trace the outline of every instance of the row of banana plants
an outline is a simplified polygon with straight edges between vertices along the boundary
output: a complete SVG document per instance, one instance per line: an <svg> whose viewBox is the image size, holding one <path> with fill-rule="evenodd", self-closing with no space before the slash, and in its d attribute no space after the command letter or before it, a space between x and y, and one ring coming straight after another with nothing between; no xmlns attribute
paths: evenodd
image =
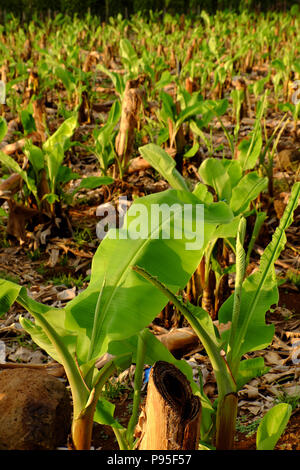
<svg viewBox="0 0 300 470"><path fill-rule="evenodd" d="M101 92L113 91L115 104L107 122L103 115L95 124L95 130L89 141L82 146L98 158L100 175L106 176L112 163L116 162L122 176L125 170L115 150L115 127L119 121L126 83L142 75L146 76L147 84L142 115L139 119L140 136L160 145L176 147L178 160L196 155L200 144L205 146L210 157L223 146L215 148L212 136L216 118L223 129L228 142L229 154L233 156L237 150L243 152L247 160L253 147L259 151L262 139L266 140L265 155L261 152L260 163L264 165L271 185L273 155L270 145L272 140L267 137L265 126L260 124L271 110L278 110L286 120L285 125L294 122L295 138L300 107L291 99L300 72L297 46L298 40L298 16L291 13L282 19L278 13L258 17L258 24L249 13L219 13L213 18L204 12L196 19L187 18L179 24L170 14L165 16L162 23L154 16L147 21L137 16L129 20L118 17L101 26L94 17L87 16L86 21L61 16L42 22L36 18L26 24L20 24L18 18L13 18L1 27L2 79L6 84L7 104L2 106L2 114L17 115L25 137L35 132L40 124L36 118L35 105L39 98L50 104L58 119L68 120L85 107L84 118L89 122L92 118L91 110L98 97L98 84L106 83ZM255 118L250 147L246 141L240 142L241 117L246 114ZM241 74L247 78L247 72L262 68L263 76L256 79L235 87L233 77ZM223 123L220 116L227 114L235 125L233 135ZM190 96L185 81L187 76L197 91ZM165 86L176 84L173 98L165 90ZM150 102L157 102L156 113L149 112ZM60 195L51 193L52 201ZM64 182L71 176L64 174ZM220 107L214 104L221 99ZM255 152L251 152L251 158L255 158ZM186 50L188 57L182 55Z"/></svg>
<svg viewBox="0 0 300 470"><path fill-rule="evenodd" d="M269 138L264 139L263 122L267 107L268 97L267 91L258 102L253 129L248 136L237 143L234 136L230 134L221 120L228 108L229 103L227 99L217 100L204 100L199 91L191 93L180 87L175 100L181 105L178 111L173 98L167 93L160 90L161 106L157 111L159 126L157 142L161 146L166 145L175 151L175 159L171 158L164 149L155 144L149 144L139 149L139 153L173 186L174 180L171 176L175 163L181 173L183 160L194 157L199 148L200 142L204 142L211 151L200 167L198 178L214 189L218 200L229 202L233 195L233 209L236 215L246 210L248 206L248 199L254 200L268 186L271 197L273 192L273 159L277 143L288 122L286 113ZM32 142L33 135L27 127L21 148L26 158L24 167L20 166L10 152L0 150L0 160L2 167L13 173L12 178L17 176L21 183L11 195L13 201L35 209L37 214L41 212L51 217L61 213L62 202L66 206L71 205L75 194L83 188L93 189L103 185L109 185L115 181L111 173L111 167L115 161L119 170L119 177L123 177L130 162L118 157L116 150L116 136L120 125L122 101L116 100L113 105L103 126L95 128L93 132L94 146L85 145L85 148L93 152L97 158L100 176L95 176L83 178L64 163L66 153L79 142L72 140L74 133L79 127L78 112L74 111L72 115L64 121L52 135L46 132L42 142ZM232 158L214 159L212 156L215 150L204 132L209 124L213 124L216 120L221 124ZM183 135L183 126L188 126L193 137L193 145L185 152L189 139ZM6 120L2 117L0 121L0 142L4 140L8 128ZM66 191L67 184L81 177L81 181L74 191ZM249 190L246 200L239 200L238 195L241 189L245 194ZM33 123L35 131L35 119L31 116L28 123ZM134 133L134 128L129 131ZM19 192L20 187L24 190Z"/></svg>
<svg viewBox="0 0 300 470"><path fill-rule="evenodd" d="M230 90L233 103L232 111L234 118L240 101L246 100L250 92L255 100L266 85L273 90L276 110L280 103L290 102L293 82L299 78L299 59L297 45L299 41L298 15L286 15L283 20L278 13L259 16L257 22L253 16L245 12L238 15L229 12L219 13L213 18L203 12L198 19L186 17L183 24L179 24L176 18L166 15L162 24L155 16L147 21L138 16L127 20L120 17L111 20L108 24L100 25L97 19L89 16L84 20L58 16L53 20L42 22L36 18L23 26L16 17L1 27L2 77L7 82L8 102L10 109L19 112L22 101L22 91L28 78L28 69L36 68L40 81L39 94L65 91L65 95L57 100L58 111L64 118L69 117L71 103L80 106L83 92L87 92L91 105L98 96L94 86L98 83L98 76L85 59L94 57L94 61L102 66L98 69L113 78L117 93L124 92L124 77L128 79L143 73L147 75L151 83L151 93L152 99L158 90L156 84L161 81L165 83L174 79L175 71L182 85L187 76L197 83L203 97L221 98ZM233 77L240 74L244 74L261 67L263 76L243 89L230 89Z"/></svg>

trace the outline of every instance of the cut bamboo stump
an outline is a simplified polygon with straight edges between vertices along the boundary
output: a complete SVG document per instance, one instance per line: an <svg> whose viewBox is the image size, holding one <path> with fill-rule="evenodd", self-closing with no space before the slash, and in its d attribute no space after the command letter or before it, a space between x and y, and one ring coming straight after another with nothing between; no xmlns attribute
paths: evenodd
<svg viewBox="0 0 300 470"><path fill-rule="evenodd" d="M178 368L171 364L163 361L158 361L152 368L150 373L148 387L147 397L145 407L140 416L136 431L136 435L139 439L136 448L139 450L195 450L198 448L200 428L201 412L201 405L200 398L193 395L191 387L189 382L185 376Z"/></svg>
<svg viewBox="0 0 300 470"><path fill-rule="evenodd" d="M122 102L122 108L119 131L116 137L115 144L116 152L123 167L126 167L132 154L134 145L135 131L139 124L139 114L142 104L142 91L139 87L143 81L142 77L135 80L128 80L125 87L124 96Z"/></svg>

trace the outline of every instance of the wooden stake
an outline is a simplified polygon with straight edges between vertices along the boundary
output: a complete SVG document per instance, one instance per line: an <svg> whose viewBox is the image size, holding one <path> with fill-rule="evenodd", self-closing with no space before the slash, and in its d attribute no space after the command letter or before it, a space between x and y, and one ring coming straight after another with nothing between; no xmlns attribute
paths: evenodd
<svg viewBox="0 0 300 470"><path fill-rule="evenodd" d="M145 408L141 414L139 420L136 430L136 435L139 439L136 448L139 450L198 450L201 415L201 405L200 398L192 394L192 390L189 382L185 376L178 368L171 364L163 361L158 361L151 369L148 386L148 390Z"/></svg>

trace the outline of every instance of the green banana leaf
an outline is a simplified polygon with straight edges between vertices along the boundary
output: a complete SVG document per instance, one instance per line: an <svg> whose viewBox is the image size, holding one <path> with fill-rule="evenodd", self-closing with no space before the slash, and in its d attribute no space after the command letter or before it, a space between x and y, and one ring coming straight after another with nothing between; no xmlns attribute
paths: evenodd
<svg viewBox="0 0 300 470"><path fill-rule="evenodd" d="M277 443L280 437L284 431L289 420L292 412L292 405L285 403L279 403L269 410L265 415L260 423L257 431L256 440L256 446L257 450L273 450Z"/></svg>
<svg viewBox="0 0 300 470"><path fill-rule="evenodd" d="M264 177L260 177L256 171L248 173L241 178L237 185L233 188L231 197L230 206L235 214L239 214L244 212L248 209L250 202L256 198L259 194L267 188L268 184L268 178Z"/></svg>
<svg viewBox="0 0 300 470"><path fill-rule="evenodd" d="M37 197L37 187L33 179L28 176L26 171L22 170L22 169L13 157L10 156L0 150L0 161L5 167L9 168L16 173L20 175L30 191L34 194L35 197Z"/></svg>
<svg viewBox="0 0 300 470"><path fill-rule="evenodd" d="M0 300L0 317L5 314L6 314L8 310L15 301L17 298L20 292L21 286L18 285L10 281L2 279L0 279L0 291L1 295Z"/></svg>
<svg viewBox="0 0 300 470"><path fill-rule="evenodd" d="M29 140L25 145L24 152L30 162L31 163L35 173L36 177L36 181L38 181L39 174L42 169L44 169L45 164L43 151L37 146L33 144Z"/></svg>
<svg viewBox="0 0 300 470"><path fill-rule="evenodd" d="M176 121L176 128L179 129L179 128L185 121L194 117L203 112L203 105L201 101L199 101L184 108L179 114Z"/></svg>
<svg viewBox="0 0 300 470"><path fill-rule="evenodd" d="M222 164L226 170L229 176L232 188L233 188L238 184L241 179L243 175L242 169L239 161L230 159L224 159L226 158L222 159Z"/></svg>
<svg viewBox="0 0 300 470"><path fill-rule="evenodd" d="M102 185L108 185L112 184L115 180L111 177L105 176L99 176L101 177L95 176L91 176L82 179L79 185L73 192L73 194L84 188L91 189L97 188L101 186Z"/></svg>
<svg viewBox="0 0 300 470"><path fill-rule="evenodd" d="M1 115L0 117L0 142L2 141L6 134L7 130L7 123L5 119Z"/></svg>
<svg viewBox="0 0 300 470"><path fill-rule="evenodd" d="M261 129L255 129L252 137L250 140L246 139L242 140L238 147L239 152L238 155L238 160L241 164L244 171L249 169L253 169L257 161L261 151L263 143L261 133Z"/></svg>
<svg viewBox="0 0 300 470"><path fill-rule="evenodd" d="M212 158L206 158L200 166L198 171L204 183L212 187L215 191L219 199L220 200L224 200L228 203L230 202L232 189L229 175L220 160Z"/></svg>
<svg viewBox="0 0 300 470"><path fill-rule="evenodd" d="M77 125L77 116L72 116L64 121L54 134L50 136L47 140L43 145L43 150L45 153L45 162L47 167L50 185L51 192L55 194L55 189L57 177L60 167L63 162L67 143L72 136L74 132Z"/></svg>
<svg viewBox="0 0 300 470"><path fill-rule="evenodd" d="M170 185L174 189L184 190L188 191L189 190L186 182L180 173L176 170L176 163L174 159L164 150L156 144L148 144L144 146L139 148L139 150L143 158L150 163L153 168L157 170Z"/></svg>
<svg viewBox="0 0 300 470"><path fill-rule="evenodd" d="M37 345L48 353L52 358L63 365L67 373L71 386L73 397L86 393L86 388L76 363L76 351L77 333L65 329L64 325L65 319L65 311L63 308L59 309L38 303L28 296L25 288L15 285L15 291L19 290L19 295L16 300L34 317L35 323L24 317L20 317L20 323L25 330ZM102 424L120 427L119 423L114 419L114 412L115 406L101 396L98 401L94 420Z"/></svg>
<svg viewBox="0 0 300 470"><path fill-rule="evenodd" d="M212 237L217 226L222 223L230 222L233 214L225 203L214 203L204 206L204 235L203 246L196 250L186 250L186 243L190 241L184 236L180 238L163 239L162 236L169 223L173 232L178 234L181 222L173 211L166 213L163 220L151 217L151 207L155 204L163 205L168 209L176 207L180 214L185 204L190 204L195 208L200 201L191 192L168 190L161 193L151 195L137 200L131 207L127 214L124 227L119 230L111 230L101 243L93 259L90 285L66 306L66 328L72 331L77 331L84 340L79 342L77 346L78 359L83 362L87 361L87 347L90 352L89 360L106 352L110 341L122 340L135 334L150 323L166 304L165 296L131 270L132 266L137 264L154 273L174 292L185 287L200 261L207 243ZM137 224L148 225L144 238L137 238L133 232ZM97 326L93 324L95 310L101 286L104 286L102 292ZM93 327L96 333L92 350L88 347L88 340L91 336ZM146 218L142 219L135 214L138 207L146 211ZM154 227L147 222L151 219L155 221ZM190 214L191 223L195 215Z"/></svg>
<svg viewBox="0 0 300 470"><path fill-rule="evenodd" d="M120 42L120 56L128 62L128 64L134 64L137 62L138 58L137 54L131 43L127 38L123 38Z"/></svg>
<svg viewBox="0 0 300 470"><path fill-rule="evenodd" d="M162 105L161 108L159 112L159 116L166 124L169 118L170 119L175 123L176 121L176 114L177 116L175 104L172 98L169 94L162 90L160 93L160 97L162 101Z"/></svg>
<svg viewBox="0 0 300 470"><path fill-rule="evenodd" d="M239 365L238 373L236 379L237 390L241 390L244 385L248 383L254 378L261 376L268 372L270 368L265 366L264 359L263 357L256 357L254 358L246 359L241 361Z"/></svg>

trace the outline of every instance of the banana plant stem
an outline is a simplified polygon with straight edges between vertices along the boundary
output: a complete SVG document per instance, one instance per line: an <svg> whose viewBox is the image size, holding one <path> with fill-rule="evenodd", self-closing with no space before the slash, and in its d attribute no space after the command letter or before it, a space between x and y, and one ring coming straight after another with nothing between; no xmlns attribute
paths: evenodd
<svg viewBox="0 0 300 470"><path fill-rule="evenodd" d="M146 352L146 344L144 340L145 330L143 330L139 333L138 340L136 367L134 381L134 386L133 407L132 414L128 426L126 434L127 440L133 447L133 436L135 427L138 421L139 408L140 404L141 394L141 390L143 377L144 363Z"/></svg>
<svg viewBox="0 0 300 470"><path fill-rule="evenodd" d="M78 416L74 416L72 426L72 439L75 450L90 450L91 445L93 422L95 412L98 401L104 385L108 379L116 369L116 366L112 360L103 367L100 373L97 381L90 393L88 400L84 409L80 412Z"/></svg>

